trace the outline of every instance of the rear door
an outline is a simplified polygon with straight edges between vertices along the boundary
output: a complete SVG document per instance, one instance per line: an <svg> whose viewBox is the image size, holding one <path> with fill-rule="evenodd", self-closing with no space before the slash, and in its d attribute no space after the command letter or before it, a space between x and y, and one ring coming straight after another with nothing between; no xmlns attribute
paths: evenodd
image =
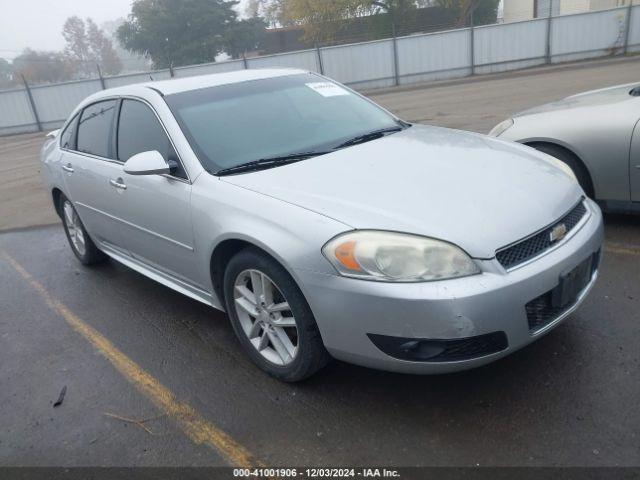
<svg viewBox="0 0 640 480"><path fill-rule="evenodd" d="M109 183L110 179L122 176L122 166L116 161L114 142L117 100L106 100L89 105L83 109L61 136L62 159L61 166L64 172L66 189L85 227L93 239L104 246L125 252L116 213L121 208L122 194Z"/></svg>
<svg viewBox="0 0 640 480"><path fill-rule="evenodd" d="M186 172L165 129L155 113L147 103L133 98L124 98L120 109L116 144L119 161L124 162L137 153L154 150L158 151L172 167L171 175L148 175L138 176L125 174L122 178L127 187L123 196L125 203L121 212L123 234L125 245L132 256L145 263L193 285L200 286L195 281L196 276L193 232L191 220L190 203L191 185Z"/></svg>

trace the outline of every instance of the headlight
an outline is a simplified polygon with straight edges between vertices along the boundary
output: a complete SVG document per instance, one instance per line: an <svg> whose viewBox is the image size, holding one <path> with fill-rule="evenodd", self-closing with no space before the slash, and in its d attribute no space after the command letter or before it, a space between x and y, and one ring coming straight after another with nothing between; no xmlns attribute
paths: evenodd
<svg viewBox="0 0 640 480"><path fill-rule="evenodd" d="M513 119L511 118L510 118L503 121L498 124L490 131L488 135L490 136L497 137L499 136L512 126L514 123Z"/></svg>
<svg viewBox="0 0 640 480"><path fill-rule="evenodd" d="M329 241L322 249L324 255L340 273L345 276L370 280L393 282L412 282L448 279L476 274L481 271L469 256L457 246L438 240L414 235L391 232L361 230L343 234Z"/></svg>

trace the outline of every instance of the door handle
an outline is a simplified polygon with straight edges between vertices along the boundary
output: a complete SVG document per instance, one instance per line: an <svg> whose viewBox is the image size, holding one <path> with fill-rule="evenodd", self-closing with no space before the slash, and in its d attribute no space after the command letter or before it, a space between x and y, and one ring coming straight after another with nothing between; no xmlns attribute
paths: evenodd
<svg viewBox="0 0 640 480"><path fill-rule="evenodd" d="M109 181L110 185L116 188L117 189L126 190L127 187L126 186L121 178L120 178L116 180L110 179Z"/></svg>
<svg viewBox="0 0 640 480"><path fill-rule="evenodd" d="M68 164L62 166L62 168L65 172L72 173L74 172L74 169L73 169L71 164L70 163L66 163Z"/></svg>

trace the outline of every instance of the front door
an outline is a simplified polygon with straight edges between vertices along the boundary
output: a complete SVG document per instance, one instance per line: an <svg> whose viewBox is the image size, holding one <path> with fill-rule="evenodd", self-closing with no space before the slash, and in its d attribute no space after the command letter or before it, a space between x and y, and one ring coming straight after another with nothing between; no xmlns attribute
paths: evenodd
<svg viewBox="0 0 640 480"><path fill-rule="evenodd" d="M122 197L124 201L123 207L119 215L122 220L122 232L125 244L132 256L145 263L192 285L200 287L196 274L194 246L190 207L191 184L183 167L165 130L151 107L141 101L130 99L123 99L119 114L117 144L118 161L124 162L137 153L154 150L160 152L168 163L173 164L172 175L149 175L137 176L124 174L121 179L126 186Z"/></svg>

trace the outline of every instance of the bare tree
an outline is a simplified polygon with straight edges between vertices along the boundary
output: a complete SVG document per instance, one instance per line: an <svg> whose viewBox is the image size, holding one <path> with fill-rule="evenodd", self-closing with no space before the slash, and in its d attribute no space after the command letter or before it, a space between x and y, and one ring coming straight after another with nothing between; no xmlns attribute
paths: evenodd
<svg viewBox="0 0 640 480"><path fill-rule="evenodd" d="M121 62L111 42L93 20L87 18L86 22L77 16L72 16L67 19L63 27L63 36L66 42L65 53L74 66L80 77L91 77L96 75L96 65L100 65L103 71L108 74L118 74L122 69Z"/></svg>
<svg viewBox="0 0 640 480"><path fill-rule="evenodd" d="M22 54L13 59L12 65L14 81L17 83L21 81L21 77L24 77L28 82L33 84L44 83L53 83L70 80L72 77L72 68L66 56L60 52L40 52L29 49L25 49Z"/></svg>
<svg viewBox="0 0 640 480"><path fill-rule="evenodd" d="M13 66L6 60L4 58L0 58L0 88L6 88L11 86L14 84L14 80L13 76L14 74L13 70Z"/></svg>

